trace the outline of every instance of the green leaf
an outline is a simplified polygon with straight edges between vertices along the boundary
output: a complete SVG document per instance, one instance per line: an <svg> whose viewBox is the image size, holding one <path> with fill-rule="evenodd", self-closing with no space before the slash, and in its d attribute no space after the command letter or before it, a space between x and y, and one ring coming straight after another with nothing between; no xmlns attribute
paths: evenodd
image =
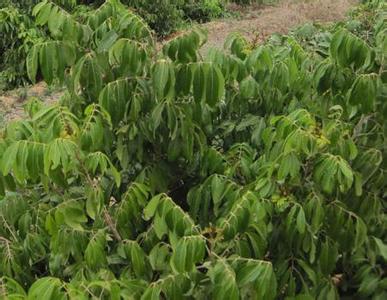
<svg viewBox="0 0 387 300"><path fill-rule="evenodd" d="M26 62L27 72L29 79L33 82L31 83L35 83L37 72L39 60L39 54L38 56L39 51L39 47L38 45L34 45L29 52L27 56Z"/></svg>
<svg viewBox="0 0 387 300"><path fill-rule="evenodd" d="M43 277L34 282L30 288L28 292L28 300L51 300L55 299L62 300L66 299L66 296L62 290L61 291L62 286L62 282L58 278L48 277Z"/></svg>
<svg viewBox="0 0 387 300"><path fill-rule="evenodd" d="M357 249L363 245L363 244L367 239L367 227L363 220L359 217L357 217L356 220L355 233L356 231L355 240L355 249Z"/></svg>
<svg viewBox="0 0 387 300"><path fill-rule="evenodd" d="M170 255L169 247L165 244L159 243L153 247L149 255L149 260L153 270L156 270L161 271L167 268L167 262Z"/></svg>
<svg viewBox="0 0 387 300"><path fill-rule="evenodd" d="M305 261L301 260L297 260L298 263L307 275L310 280L315 287L317 284L317 277L315 272Z"/></svg>
<svg viewBox="0 0 387 300"><path fill-rule="evenodd" d="M158 196L153 197L144 210L144 220L149 221L155 214L160 202L161 195L156 195Z"/></svg>
<svg viewBox="0 0 387 300"><path fill-rule="evenodd" d="M387 245L381 240L379 238L373 237L374 240L376 245L379 252L379 255L382 256L385 261L387 261Z"/></svg>
<svg viewBox="0 0 387 300"><path fill-rule="evenodd" d="M194 97L197 102L206 103L212 107L216 105L220 101L224 94L224 84L225 86L224 78L218 67L210 63L199 63L194 66L193 87Z"/></svg>
<svg viewBox="0 0 387 300"><path fill-rule="evenodd" d="M255 282L265 271L265 262L259 262L255 264L248 264L248 263L239 270L238 269L237 278L238 284L243 286L249 283Z"/></svg>
<svg viewBox="0 0 387 300"><path fill-rule="evenodd" d="M156 62L153 68L153 84L156 96L160 100L167 98L169 99L173 97L174 93L175 79L175 72L172 64L165 60L160 60Z"/></svg>
<svg viewBox="0 0 387 300"><path fill-rule="evenodd" d="M334 245L326 240L322 245L321 247L319 261L320 267L324 275L328 276L329 275L333 272L336 266L336 262L338 255L338 251L336 245Z"/></svg>
<svg viewBox="0 0 387 300"><path fill-rule="evenodd" d="M249 76L240 82L240 88L239 86L241 97L245 99L256 99L259 95L259 88L258 84L255 79L251 76Z"/></svg>
<svg viewBox="0 0 387 300"><path fill-rule="evenodd" d="M152 284L146 289L146 290L142 296L141 295L141 300L160 300L161 289L158 285Z"/></svg>
<svg viewBox="0 0 387 300"><path fill-rule="evenodd" d="M304 211L302 207L300 207L297 215L296 224L297 229L300 234L304 234L305 233L306 223L305 215Z"/></svg>
<svg viewBox="0 0 387 300"><path fill-rule="evenodd" d="M114 125L117 125L125 116L128 104L131 100L131 92L132 86L130 83L130 79L124 78L111 82L103 88L99 95L98 99L99 103L109 114Z"/></svg>
<svg viewBox="0 0 387 300"><path fill-rule="evenodd" d="M145 275L147 273L146 264L147 258L145 253L144 252L136 242L133 242L131 246L131 259L133 266L133 268L137 277L141 277Z"/></svg>
<svg viewBox="0 0 387 300"><path fill-rule="evenodd" d="M209 269L208 274L213 284L213 286L211 298L215 300L224 300L222 299L238 300L240 295L238 287L236 281L236 276L234 270L223 260L217 260L211 268Z"/></svg>
<svg viewBox="0 0 387 300"><path fill-rule="evenodd" d="M89 267L94 270L98 270L98 269L107 265L106 252L105 254L106 240L105 234L103 231L99 231L93 236L92 236L86 248L84 255L85 261L88 266Z"/></svg>
<svg viewBox="0 0 387 300"><path fill-rule="evenodd" d="M83 205L79 202L69 200L65 202L64 202L56 209L55 214L55 219L59 221L59 220L63 220L63 222L72 228L76 229L77 230L83 230L83 228L82 224L87 222L87 218L84 213Z"/></svg>
<svg viewBox="0 0 387 300"><path fill-rule="evenodd" d="M124 38L118 40L111 46L111 42L115 40L117 37L115 33L112 33L112 36L107 39L104 43L109 43L102 47L109 51L109 62L111 66L116 67L118 71L121 76L125 76L132 75L132 76L141 75L145 66L145 63L147 59L147 53L143 45L136 41Z"/></svg>
<svg viewBox="0 0 387 300"><path fill-rule="evenodd" d="M18 300L27 299L27 295L22 286L16 281L11 278L3 276L0 279L2 283L1 286L4 290L5 292L6 293L2 295L6 297L8 296L10 300Z"/></svg>
<svg viewBox="0 0 387 300"><path fill-rule="evenodd" d="M205 242L202 237L198 236L183 236L174 248L173 254L171 258L171 265L178 273L190 272L194 270L196 263L197 263L203 260L205 252Z"/></svg>
<svg viewBox="0 0 387 300"><path fill-rule="evenodd" d="M95 187L92 187L87 189L86 210L88 216L94 220L95 220L97 216L99 216L102 210L102 208L105 202L104 199L104 195L103 191L99 188Z"/></svg>
<svg viewBox="0 0 387 300"><path fill-rule="evenodd" d="M98 41L98 52L103 52L109 50L116 41L117 40L119 36L116 32L112 30L106 33L101 40Z"/></svg>
<svg viewBox="0 0 387 300"><path fill-rule="evenodd" d="M348 97L349 103L353 105L359 105L364 113L370 112L375 110L375 105L377 93L377 77L373 74L363 74L358 76L354 82L349 92Z"/></svg>

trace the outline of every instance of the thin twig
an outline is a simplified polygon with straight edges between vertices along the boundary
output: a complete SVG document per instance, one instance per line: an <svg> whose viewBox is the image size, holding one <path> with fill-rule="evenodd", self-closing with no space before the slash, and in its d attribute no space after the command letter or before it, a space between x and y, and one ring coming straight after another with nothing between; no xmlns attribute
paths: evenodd
<svg viewBox="0 0 387 300"><path fill-rule="evenodd" d="M114 236L116 240L121 241L122 241L122 239L118 231L117 230L115 225L109 213L105 207L103 211L105 223L107 224L110 230Z"/></svg>

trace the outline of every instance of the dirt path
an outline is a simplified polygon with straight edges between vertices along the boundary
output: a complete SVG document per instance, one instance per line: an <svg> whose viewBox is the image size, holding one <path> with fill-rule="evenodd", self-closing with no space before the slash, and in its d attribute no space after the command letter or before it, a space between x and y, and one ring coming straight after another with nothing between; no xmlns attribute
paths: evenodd
<svg viewBox="0 0 387 300"><path fill-rule="evenodd" d="M236 19L228 19L218 20L201 25L208 29L208 41L202 50L203 54L211 47L221 48L228 35L233 32L238 32L250 39L255 39L262 40L274 33L286 33L291 29L299 25L309 22L330 22L344 19L346 13L357 0L282 0L277 5L269 6L254 6L242 7L235 5L230 7L231 11L237 12L240 17ZM47 103L55 102L60 97L62 93L48 88L44 83L40 83L34 86L7 92L4 96L0 94L0 127L3 122L24 117L23 106L26 99L33 96L41 99Z"/></svg>
<svg viewBox="0 0 387 300"><path fill-rule="evenodd" d="M202 25L208 29L208 41L203 52L204 54L208 48L213 47L221 48L228 35L233 32L238 32L250 39L256 39L263 40L274 33L287 33L290 29L308 22L318 22L325 23L344 19L346 14L352 5L356 3L356 0L285 0L276 5L260 7L256 6L251 6L244 8L239 7L235 5L230 7L230 11L236 11L240 13L241 17L237 19L232 19L218 20Z"/></svg>

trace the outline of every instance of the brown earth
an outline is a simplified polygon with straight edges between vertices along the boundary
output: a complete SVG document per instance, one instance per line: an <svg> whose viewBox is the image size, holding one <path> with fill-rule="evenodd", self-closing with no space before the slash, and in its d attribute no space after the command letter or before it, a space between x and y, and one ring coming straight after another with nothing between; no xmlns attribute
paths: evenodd
<svg viewBox="0 0 387 300"><path fill-rule="evenodd" d="M208 42L203 48L202 53L204 53L211 47L221 48L228 35L233 32L238 32L245 36L251 40L263 40L274 33L286 33L291 29L302 24L309 22L317 22L322 23L331 22L344 19L347 12L357 0L283 0L278 4L270 6L265 6L251 5L246 7L242 7L237 5L230 5L229 10L236 13L240 17L217 20L201 25L208 30ZM49 104L58 100L62 93L59 91L50 89L43 82L33 86L10 91L0 96L0 123L20 118L24 116L23 107L24 101L30 97L37 97Z"/></svg>
<svg viewBox="0 0 387 300"><path fill-rule="evenodd" d="M236 11L242 16L237 19L233 19L217 20L203 25L208 31L208 41L206 45L204 51L211 47L221 48L228 35L233 32L237 32L252 40L263 40L274 33L278 33L285 34L291 29L308 22L327 23L344 19L351 6L356 3L356 0L286 0L278 2L280 3L272 6L249 6L244 8L236 5L229 6L230 11Z"/></svg>
<svg viewBox="0 0 387 300"><path fill-rule="evenodd" d="M55 102L61 97L62 93L58 88L50 88L43 82L39 83L31 86L19 88L15 90L9 91L3 94L0 94L0 124L6 122L13 120L22 118L24 115L24 105L26 100L32 97L36 97L42 100L47 104L51 104Z"/></svg>

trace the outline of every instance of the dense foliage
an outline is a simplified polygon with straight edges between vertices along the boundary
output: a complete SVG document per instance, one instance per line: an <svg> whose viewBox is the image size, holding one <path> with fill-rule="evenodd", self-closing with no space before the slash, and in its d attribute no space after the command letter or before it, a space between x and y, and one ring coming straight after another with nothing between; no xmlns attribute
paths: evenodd
<svg viewBox="0 0 387 300"><path fill-rule="evenodd" d="M205 22L222 15L224 11L224 0L155 0L151 1L131 0L124 0L123 3L127 4L135 9L137 14L143 17L150 27L161 37L169 35L178 28L184 26L185 23L190 21Z"/></svg>
<svg viewBox="0 0 387 300"><path fill-rule="evenodd" d="M329 30L298 30L291 36L275 36L265 44L254 47L238 35L229 39L226 51L212 50L204 58L199 51L206 35L197 30L175 37L158 50L152 32L142 19L115 0L109 0L96 10L82 13L83 18L76 18L52 2L42 1L33 10L37 25L47 30L51 40L34 45L28 55L26 68L32 81L39 73L48 84L58 81L66 85L67 91L60 103L47 107L35 100L27 104L29 118L8 124L0 138L0 296L8 299L337 299L341 296L378 299L386 299L387 285L384 267L387 259L385 203L387 155L386 148L387 85L386 68L387 28L384 1L372 1L355 12L352 19ZM362 22L363 13L375 21L372 28Z"/></svg>
<svg viewBox="0 0 387 300"><path fill-rule="evenodd" d="M34 43L41 42L47 38L46 31L36 26L33 20L32 9L40 0L2 0L0 3L0 90L9 89L29 83L24 62L27 54ZM143 17L148 24L155 32L159 38L167 36L186 24L193 21L200 22L204 22L222 15L224 11L223 1L219 0L152 0L148 1L130 0L123 0L122 3L135 10L137 14ZM81 20L84 18L84 14L104 3L102 0L53 0L52 2L56 3Z"/></svg>
<svg viewBox="0 0 387 300"><path fill-rule="evenodd" d="M39 2L34 0L16 1L5 0L0 3L0 91L5 89L24 84L28 80L26 75L25 64L23 63L30 48L33 44L43 40L44 34L36 28L33 21L29 16L30 8Z"/></svg>

